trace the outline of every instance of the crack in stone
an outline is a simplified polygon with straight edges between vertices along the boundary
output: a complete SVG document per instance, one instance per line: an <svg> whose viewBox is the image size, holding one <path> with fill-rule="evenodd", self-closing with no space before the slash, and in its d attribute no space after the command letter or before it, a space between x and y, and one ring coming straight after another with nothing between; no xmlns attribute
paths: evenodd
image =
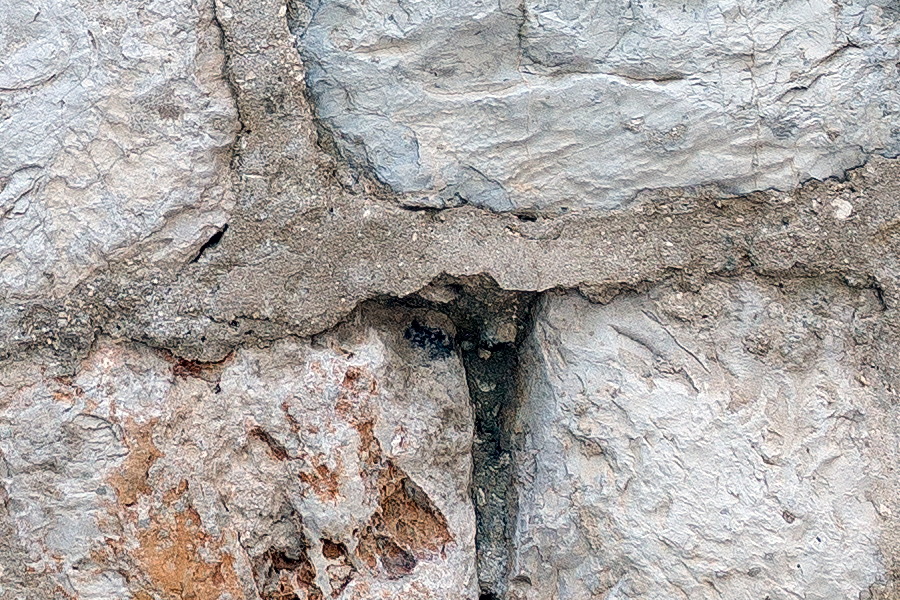
<svg viewBox="0 0 900 600"><path fill-rule="evenodd" d="M532 307L539 294L503 290L488 276L455 279L445 277L417 295L387 301L388 305L426 306L449 317L457 329L453 341L441 331L413 322L404 334L408 341L435 356L457 350L463 363L469 395L474 411L473 470L471 496L476 518L476 557L480 598L486 600L504 598L507 590L512 552L511 543L516 512L516 484L514 480L512 454L513 433L510 429L517 402L519 345L530 328Z"/></svg>
<svg viewBox="0 0 900 600"><path fill-rule="evenodd" d="M195 256L190 262L195 263L199 261L206 251L216 247L220 242L225 233L228 229L228 224L226 223L211 236L200 248Z"/></svg>

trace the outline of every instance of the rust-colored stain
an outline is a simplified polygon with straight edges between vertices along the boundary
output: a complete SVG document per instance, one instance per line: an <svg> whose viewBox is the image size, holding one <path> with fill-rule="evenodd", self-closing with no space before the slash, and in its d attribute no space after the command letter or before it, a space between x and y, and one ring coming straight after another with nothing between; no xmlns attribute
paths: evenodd
<svg viewBox="0 0 900 600"><path fill-rule="evenodd" d="M452 539L446 519L421 489L401 470L388 460L378 471L377 480L379 495L379 507L373 514L360 536L356 551L357 557L373 571L379 569L391 579L400 578L412 572L419 560L429 558L442 551L444 546Z"/></svg>
<svg viewBox="0 0 900 600"><path fill-rule="evenodd" d="M300 480L311 488L316 495L321 499L325 501L336 501L340 496L340 489L337 471L342 470L342 462L339 455L337 458L337 470L330 470L327 465L323 464L322 459L318 458L311 459L312 466L311 470L301 472L299 475Z"/></svg>
<svg viewBox="0 0 900 600"><path fill-rule="evenodd" d="M359 452L366 469L361 474L366 480L371 491L378 494L378 506L360 536L355 555L374 572L379 567L390 578L399 578L411 573L419 560L429 558L442 551L444 546L453 540L446 519L429 498L400 468L384 457L379 443L373 432L374 426L370 420L355 424L360 435Z"/></svg>
<svg viewBox="0 0 900 600"><path fill-rule="evenodd" d="M74 378L67 376L53 377L53 380L62 387L51 392L51 395L56 402L71 402L76 397L82 397L84 393L83 389L74 383Z"/></svg>
<svg viewBox="0 0 900 600"><path fill-rule="evenodd" d="M371 415L370 406L371 397L378 388L373 374L359 367L351 366L346 370L335 406L336 412L352 426L358 432L360 439L358 449L361 460L367 469L377 466L382 461L382 453L380 445L374 434L374 420ZM362 477L366 478L366 473L360 473Z"/></svg>
<svg viewBox="0 0 900 600"><path fill-rule="evenodd" d="M378 508L358 536L356 551L357 558L372 571L380 571L390 578L401 578L412 572L419 560L429 558L439 553L452 538L446 519L429 498L404 472L385 456L375 433L375 421L370 411L370 399L379 390L373 373L352 365L345 372L335 409L359 434L358 452L362 466L360 474L370 492L379 498Z"/></svg>
<svg viewBox="0 0 900 600"><path fill-rule="evenodd" d="M167 351L160 351L164 359L168 362L172 364L172 372L176 377L201 379L211 383L218 383L223 368L232 358L232 354L227 355L223 360L215 362L209 362L193 361L180 358Z"/></svg>
<svg viewBox="0 0 900 600"><path fill-rule="evenodd" d="M281 403L281 409L287 421L292 432L297 433L301 430L301 425L293 416L290 412L290 405L286 400Z"/></svg>
<svg viewBox="0 0 900 600"><path fill-rule="evenodd" d="M234 570L232 555L219 550L219 541L211 536L203 529L199 515L192 507L171 511L164 505L159 513L151 515L149 526L137 532L139 547L133 552L139 568L146 577L154 590L168 600L217 600L227 592L235 599L245 598Z"/></svg>
<svg viewBox="0 0 900 600"><path fill-rule="evenodd" d="M360 417L360 412L365 410L368 399L377 391L377 384L373 373L356 366L349 366L345 372L335 407L338 414L347 417L353 416Z"/></svg>
<svg viewBox="0 0 900 600"><path fill-rule="evenodd" d="M354 534L358 536L358 539L355 551L356 557L371 571L376 571L378 567L378 562L377 558L379 553L376 538L371 524L369 524L360 532L355 530Z"/></svg>
<svg viewBox="0 0 900 600"><path fill-rule="evenodd" d="M163 456L162 452L153 444L152 437L153 429L157 422L156 418L142 425L135 424L133 420L129 419L125 427L126 432L125 441L129 451L120 469L110 477L110 483L116 491L119 502L123 505L128 506L136 503L140 496L151 493L151 489L148 483L148 475L150 469L157 459Z"/></svg>
<svg viewBox="0 0 900 600"><path fill-rule="evenodd" d="M68 592L60 585L56 585L53 591L55 600L56 599L75 600L79 600L78 597Z"/></svg>
<svg viewBox="0 0 900 600"><path fill-rule="evenodd" d="M360 437L358 448L358 452L361 460L364 465L369 468L375 467L382 461L381 448L379 443L374 434L374 423L371 419L360 422L353 422L353 425L357 431Z"/></svg>
<svg viewBox="0 0 900 600"><path fill-rule="evenodd" d="M374 373L361 367L351 365L345 371L334 407L336 414L357 431L359 438L357 450L360 460L359 475L370 495L378 499L377 507L366 525L356 532L355 556L360 562L354 567L343 544L329 540L322 539L322 555L328 562L327 572L334 597L339 596L348 586L358 567L364 568L374 574L391 579L403 578L412 573L420 560L432 558L442 553L445 546L453 539L446 519L423 490L385 455L375 433L375 417L372 412L372 397L378 389ZM325 465L325 457L306 458L312 467L298 476L323 500L336 500L339 496L338 474L342 471L339 458L337 469L331 470ZM302 428L290 415L286 402L281 407L296 432ZM274 600L283 596L271 595L264 598ZM279 585L279 590L292 588ZM298 566L289 572L297 573ZM282 576L289 570L280 570Z"/></svg>
<svg viewBox="0 0 900 600"><path fill-rule="evenodd" d="M324 557L330 560L338 559L346 554L346 550L344 549L343 544L337 543L323 538L322 543L322 552Z"/></svg>
<svg viewBox="0 0 900 600"><path fill-rule="evenodd" d="M181 359L174 364L172 368L174 376L201 378L206 374L207 368L203 365L197 362Z"/></svg>
<svg viewBox="0 0 900 600"><path fill-rule="evenodd" d="M372 593L370 584L365 581L359 581L350 591L347 600L370 600L376 597Z"/></svg>
<svg viewBox="0 0 900 600"><path fill-rule="evenodd" d="M166 491L162 496L163 503L168 506L173 504L185 494L189 487L189 485L186 479L181 479L177 486Z"/></svg>
<svg viewBox="0 0 900 600"><path fill-rule="evenodd" d="M420 558L435 554L452 539L446 519L429 498L402 470L388 462L387 468L382 471L379 484L381 490L380 505L383 531L399 545Z"/></svg>
<svg viewBox="0 0 900 600"><path fill-rule="evenodd" d="M325 569L329 580L331 589L331 598L338 598L351 581L356 571L356 569L351 562L345 545L328 539L321 539L322 547L322 555L329 562Z"/></svg>

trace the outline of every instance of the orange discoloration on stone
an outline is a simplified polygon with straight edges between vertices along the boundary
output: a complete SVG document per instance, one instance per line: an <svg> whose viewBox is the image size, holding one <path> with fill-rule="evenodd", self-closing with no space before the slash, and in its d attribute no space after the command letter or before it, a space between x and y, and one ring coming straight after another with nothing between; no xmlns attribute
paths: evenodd
<svg viewBox="0 0 900 600"><path fill-rule="evenodd" d="M169 352L165 351L160 351L164 359L168 362L172 364L172 371L174 376L184 378L194 378L203 380L212 383L218 383L220 379L223 368L229 363L233 356L233 353L226 356L223 360L215 362L209 362L193 361L177 357Z"/></svg>
<svg viewBox="0 0 900 600"><path fill-rule="evenodd" d="M371 412L371 397L377 393L378 385L373 373L360 367L350 366L344 372L340 391L334 408L359 434L358 450L361 464L360 475L370 493L378 497L378 507L359 535L355 552L358 559L371 570L380 570L390 578L404 577L413 571L418 561L439 553L453 539L446 519L424 492L398 467L386 456L375 434L375 419Z"/></svg>
<svg viewBox="0 0 900 600"><path fill-rule="evenodd" d="M232 555L219 550L220 542L203 529L199 515L191 506L181 511L152 515L150 525L136 533L139 545L133 554L139 567L154 590L168 600L219 600L226 592L236 599L245 598L233 566Z"/></svg>
<svg viewBox="0 0 900 600"><path fill-rule="evenodd" d="M149 494L151 490L147 481L149 470L157 459L163 456L162 452L152 443L152 432L157 420L153 420L142 425L137 425L130 418L126 426L126 444L129 448L129 452L120 470L110 477L110 483L116 491L119 502L127 506L136 503L140 496Z"/></svg>
<svg viewBox="0 0 900 600"><path fill-rule="evenodd" d="M50 392L54 401L72 404L76 397L80 398L84 396L84 392L82 388L74 383L73 377L54 377L53 380L60 387ZM96 407L96 402L88 402L88 408L91 410Z"/></svg>
<svg viewBox="0 0 900 600"><path fill-rule="evenodd" d="M323 600L324 596L321 590L315 583L316 573L313 565L305 551L293 559L284 553L271 549L261 559L262 564L257 566L257 572L263 576L256 583L261 600Z"/></svg>
<svg viewBox="0 0 900 600"><path fill-rule="evenodd" d="M325 571L330 583L332 598L338 598L346 587L349 585L356 571L355 567L350 560L348 554L345 544L336 542L326 539L322 539L322 555L328 562Z"/></svg>
<svg viewBox="0 0 900 600"><path fill-rule="evenodd" d="M55 402L70 402L73 398L72 394L62 391L55 391L51 394Z"/></svg>
<svg viewBox="0 0 900 600"><path fill-rule="evenodd" d="M362 463L368 468L372 468L381 462L382 458L380 445L374 434L374 423L370 420L360 422L354 422L353 425L356 429L360 437L358 452Z"/></svg>
<svg viewBox="0 0 900 600"><path fill-rule="evenodd" d="M400 578L411 573L420 559L425 559L443 551L443 547L452 539L446 519L421 489L400 469L386 459L374 475L380 504L361 533L356 549L357 558L371 570L380 570L390 578Z"/></svg>
<svg viewBox="0 0 900 600"><path fill-rule="evenodd" d="M163 503L167 505L171 505L184 495L189 486L187 480L181 479L178 486L167 491L163 494L162 499Z"/></svg>
<svg viewBox="0 0 900 600"><path fill-rule="evenodd" d="M359 583L355 583L353 587L349 591L349 600L362 600L371 598L371 587L369 583L361 580Z"/></svg>
<svg viewBox="0 0 900 600"><path fill-rule="evenodd" d="M261 427L255 426L250 429L248 433L248 437L259 440L265 445L267 453L274 459L281 461L289 460L290 456L286 448L280 443L270 434Z"/></svg>
<svg viewBox="0 0 900 600"><path fill-rule="evenodd" d="M433 504L426 494L398 467L389 459L384 456L381 446L374 434L374 422L370 420L350 422L360 434L359 453L363 466L360 474L372 494L377 494L379 499L378 508L371 517L365 528L360 532L356 552L356 557L372 571L379 569L392 578L402 577L412 572L419 559L428 558L443 551L443 547L453 539L446 518Z"/></svg>
<svg viewBox="0 0 900 600"><path fill-rule="evenodd" d="M433 504L430 499L409 477L393 464L388 463L388 467L383 471L379 481L381 492L380 502L382 526L385 533L399 545L420 558L436 553L452 539L445 517Z"/></svg>
<svg viewBox="0 0 900 600"><path fill-rule="evenodd" d="M379 388L374 372L364 367L344 364L333 365L334 375L342 380L334 406L334 414L358 433L357 451L359 458L359 474L370 498L377 498L377 506L366 524L355 532L354 554L359 563L351 563L345 546L323 539L322 554L329 564L326 570L333 592L357 597L361 590L356 583L351 584L356 568L362 568L387 579L404 578L413 572L419 561L443 552L444 547L453 539L446 519L423 490L386 456L376 435L375 397ZM339 454L336 469L327 468L324 455L313 458L304 457L312 467L299 476L321 499L331 501L338 499L340 476L352 476L344 473ZM281 407L294 433L306 428L292 416L288 402L283 402Z"/></svg>
<svg viewBox="0 0 900 600"><path fill-rule="evenodd" d="M409 592L410 592L409 600L431 600L435 597L430 589L419 581L414 581L410 586Z"/></svg>
<svg viewBox="0 0 900 600"><path fill-rule="evenodd" d="M332 470L322 462L322 457L318 457L311 460L312 466L312 470L301 472L299 475L300 480L309 486L318 497L326 501L336 501L340 496L340 484L338 478L338 471L342 470L343 464L339 455L337 458L337 470Z"/></svg>
<svg viewBox="0 0 900 600"><path fill-rule="evenodd" d="M281 403L281 409L285 417L288 422L290 428L293 433L298 433L301 429L301 425L294 417L290 412L290 404L286 400Z"/></svg>
<svg viewBox="0 0 900 600"><path fill-rule="evenodd" d="M377 389L374 374L358 366L349 366L344 373L339 394L335 406L337 413L345 418L361 418L366 410L369 400Z"/></svg>
<svg viewBox="0 0 900 600"><path fill-rule="evenodd" d="M351 366L345 371L341 385L341 389L335 404L335 411L353 427L359 434L358 452L365 469L369 469L379 464L383 458L380 445L374 434L374 419L371 414L371 397L378 388L373 374L359 367ZM360 473L364 478L366 473Z"/></svg>

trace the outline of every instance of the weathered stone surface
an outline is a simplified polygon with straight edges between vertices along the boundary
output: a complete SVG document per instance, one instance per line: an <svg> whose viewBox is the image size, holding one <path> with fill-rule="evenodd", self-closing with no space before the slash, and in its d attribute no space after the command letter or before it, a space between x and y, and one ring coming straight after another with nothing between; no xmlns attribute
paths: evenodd
<svg viewBox="0 0 900 600"><path fill-rule="evenodd" d="M892 2L630 4L608 4L342 3L320 3L277 0L0 2L0 463L0 599L58 599L414 598L558 599L586 597L714 597L728 600L839 597L895 600L900 582L896 405L900 332L900 162L875 155L896 153L897 13ZM579 290L593 301L544 296L530 343L521 351L532 299L552 289ZM843 178L739 196L733 192L831 174L865 160ZM701 182L712 186L648 190L623 206L635 189ZM603 395L621 381L622 413ZM346 99L327 86L346 74ZM406 210L418 202L446 210Z"/></svg>
<svg viewBox="0 0 900 600"><path fill-rule="evenodd" d="M517 455L519 494L510 598L574 600L636 598L867 598L869 587L885 580L899 540L890 537L898 507L896 406L886 401L882 365L870 363L866 353L877 342L882 309L876 295L817 278L778 284L744 279L712 280L693 292L661 287L647 294L622 296L605 306L594 306L573 293L543 300L522 362L526 379L514 429L521 441Z"/></svg>
<svg viewBox="0 0 900 600"><path fill-rule="evenodd" d="M735 199L714 188L672 190L645 194L627 209L616 211L571 211L566 215L525 220L469 207L432 212L402 210L391 195L372 189L365 177L355 182L343 164L320 149L305 86L305 72L286 21L292 13L278 0L219 0L215 11L229 80L243 125L238 142L230 150L236 204L219 244L206 250L198 262L189 262L206 237L195 242L185 260L171 258L182 253L157 236L97 260L81 285L15 302L0 302L0 358L42 348L77 360L99 332L122 335L201 360L218 360L246 341L278 339L286 335L312 335L331 327L363 301L378 296L406 296L444 273L460 276L488 274L505 289L542 291L556 287L584 289L597 299L677 274L701 279L710 273L748 269L758 273L835 274L881 289L891 311L900 297L897 214L900 201L897 161L874 158L843 181L813 182L789 193L762 193ZM75 239L89 239L96 224L88 220L75 222L65 233ZM177 212L166 218L176 222L184 216Z"/></svg>
<svg viewBox="0 0 900 600"><path fill-rule="evenodd" d="M44 0L29 2L2 0L0 8L0 172L0 300L65 293L108 260L138 259L147 265L165 261L188 262L203 242L226 221L226 211L232 203L228 189L228 150L237 131L237 114L224 78L220 34L213 22L211 2L190 3L171 0L109 2Z"/></svg>
<svg viewBox="0 0 900 600"><path fill-rule="evenodd" d="M403 338L411 315L378 325L358 321L350 330L309 341L283 341L264 349L243 348L220 364L191 363L145 347L103 340L71 377L50 377L31 364L8 369L0 403L0 524L6 535L0 546L0 598L157 599L345 599L400 598L441 599L475 598L474 514L467 494L471 473L472 416L461 365L455 354Z"/></svg>
<svg viewBox="0 0 900 600"><path fill-rule="evenodd" d="M875 153L896 154L900 148L900 93L896 84L900 17L890 1L766 1L749 4L723 0L645 2L430 0L308 0L293 17L318 116L329 129L343 157L370 170L409 204L442 207L466 202L495 211L618 207L643 189L716 183L734 192L791 187L804 180L838 175Z"/></svg>

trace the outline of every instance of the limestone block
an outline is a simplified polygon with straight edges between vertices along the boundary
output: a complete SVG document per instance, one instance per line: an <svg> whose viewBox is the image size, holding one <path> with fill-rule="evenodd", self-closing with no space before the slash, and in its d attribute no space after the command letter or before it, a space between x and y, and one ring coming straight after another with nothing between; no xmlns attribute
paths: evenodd
<svg viewBox="0 0 900 600"><path fill-rule="evenodd" d="M229 149L237 130L236 109L224 77L220 32L214 24L211 1L192 3L173 0L108 2L53 0L0 0L0 169L0 299L64 293L112 258L139 258L147 264L188 261L199 246L226 220L231 201L228 186Z"/></svg>
<svg viewBox="0 0 900 600"><path fill-rule="evenodd" d="M298 46L308 68L308 83L321 121L330 129L337 148L350 162L370 170L411 204L442 207L466 202L496 211L543 209L616 208L644 189L715 184L735 193L777 187L785 190L804 180L838 175L875 153L896 155L900 147L900 91L896 85L900 30L897 8L890 1L768 0L750 3L720 0L638 2L582 0L499 0L308 0L295 18Z"/></svg>
<svg viewBox="0 0 900 600"><path fill-rule="evenodd" d="M857 361L881 309L871 290L854 290L822 281L775 286L749 280L711 281L695 294L660 288L649 294L618 297L606 306L592 305L575 294L544 299L523 362L526 382L515 428L520 441L517 459L519 494L510 598L552 600L689 598L693 599L864 598L872 584L886 579L890 559L886 536L896 510L896 424L875 370Z"/></svg>

